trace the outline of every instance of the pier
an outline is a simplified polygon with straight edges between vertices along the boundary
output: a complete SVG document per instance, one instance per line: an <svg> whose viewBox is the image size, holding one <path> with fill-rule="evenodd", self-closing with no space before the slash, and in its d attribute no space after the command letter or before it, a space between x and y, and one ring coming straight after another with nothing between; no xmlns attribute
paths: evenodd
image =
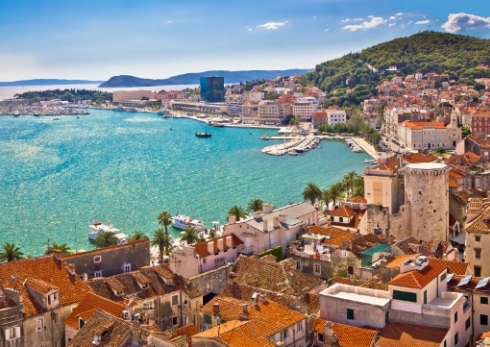
<svg viewBox="0 0 490 347"><path fill-rule="evenodd" d="M296 151L303 152L302 149L307 148L308 150L314 148L310 146L315 142L319 142L321 138L311 135L304 137L299 137L293 138L289 137L291 141L283 143L284 144L279 144L268 146L261 150L261 152L271 155L280 156L285 154L291 151ZM287 137L283 137L284 139L289 138Z"/></svg>

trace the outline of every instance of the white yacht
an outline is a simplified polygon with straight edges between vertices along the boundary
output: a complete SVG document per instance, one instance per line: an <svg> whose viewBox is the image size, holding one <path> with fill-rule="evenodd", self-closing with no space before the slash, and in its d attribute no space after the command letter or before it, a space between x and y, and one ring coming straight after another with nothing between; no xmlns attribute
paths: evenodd
<svg viewBox="0 0 490 347"><path fill-rule="evenodd" d="M172 217L172 226L178 229L184 230L188 227L192 227L196 232L204 231L205 228L201 220L194 219L188 216L182 215L179 215Z"/></svg>
<svg viewBox="0 0 490 347"><path fill-rule="evenodd" d="M94 243L97 238L97 237L106 232L112 232L114 235L118 240L118 244L122 244L127 242L127 240L128 236L112 225L110 224L104 224L98 221L94 221L89 227L89 231L88 236L89 240L93 241Z"/></svg>

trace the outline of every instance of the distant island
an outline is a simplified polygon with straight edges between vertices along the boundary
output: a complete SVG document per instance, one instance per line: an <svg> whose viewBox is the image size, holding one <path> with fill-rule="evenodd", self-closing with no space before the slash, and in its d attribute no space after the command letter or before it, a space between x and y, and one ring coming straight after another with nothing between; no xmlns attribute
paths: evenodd
<svg viewBox="0 0 490 347"><path fill-rule="evenodd" d="M112 77L107 81L98 86L101 88L118 87L143 87L167 85L178 85L199 84L200 77L211 76L219 76L224 77L225 83L237 83L255 80L274 78L280 76L302 75L311 70L312 69L289 69L287 70L257 70L231 71L217 70L194 73L188 73L171 77L166 79L145 79L127 75L116 76Z"/></svg>
<svg viewBox="0 0 490 347"><path fill-rule="evenodd" d="M7 86L5 87L14 86L35 86L56 85L63 85L86 84L97 84L103 82L103 81L79 80L55 79L32 79L30 80L26 80L6 82L0 82L0 86Z"/></svg>

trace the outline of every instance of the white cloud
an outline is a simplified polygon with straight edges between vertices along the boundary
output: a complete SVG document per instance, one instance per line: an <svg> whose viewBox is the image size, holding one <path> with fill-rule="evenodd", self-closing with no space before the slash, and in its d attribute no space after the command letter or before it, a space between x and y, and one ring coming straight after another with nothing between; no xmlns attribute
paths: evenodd
<svg viewBox="0 0 490 347"><path fill-rule="evenodd" d="M174 22L172 20L168 20L167 23L167 24L171 24Z"/></svg>
<svg viewBox="0 0 490 347"><path fill-rule="evenodd" d="M367 17L371 19L375 17L373 15L369 15L369 16Z"/></svg>
<svg viewBox="0 0 490 347"><path fill-rule="evenodd" d="M357 18L349 19L350 18L342 20L339 22L344 23L353 21L362 21L365 19L361 18Z"/></svg>
<svg viewBox="0 0 490 347"><path fill-rule="evenodd" d="M404 15L403 14L402 12L401 12L399 12L394 15L399 17Z"/></svg>
<svg viewBox="0 0 490 347"><path fill-rule="evenodd" d="M391 27L396 25L396 23L392 23L388 24L388 27Z"/></svg>
<svg viewBox="0 0 490 347"><path fill-rule="evenodd" d="M447 32L454 33L463 30L482 29L486 28L490 28L490 17L487 18L472 14L462 13L455 14L450 14L447 21L442 26Z"/></svg>
<svg viewBox="0 0 490 347"><path fill-rule="evenodd" d="M426 19L428 20L418 21L414 23L417 25L422 25L429 24L430 22L430 20Z"/></svg>
<svg viewBox="0 0 490 347"><path fill-rule="evenodd" d="M359 30L363 30L370 29L374 28L378 26L386 23L386 20L381 17L374 17L370 16L369 18L371 18L370 21L364 21L363 23L356 25L347 25L343 27L342 26L342 30L348 30L352 32Z"/></svg>
<svg viewBox="0 0 490 347"><path fill-rule="evenodd" d="M327 32L331 29L328 28L323 31L326 32Z"/></svg>
<svg viewBox="0 0 490 347"><path fill-rule="evenodd" d="M395 16L391 16L390 15L389 20L396 20L396 17Z"/></svg>
<svg viewBox="0 0 490 347"><path fill-rule="evenodd" d="M409 25L413 23L413 21L410 21L406 24Z"/></svg>
<svg viewBox="0 0 490 347"><path fill-rule="evenodd" d="M259 28L264 28L270 30L275 30L289 22L287 21L283 22L270 22L260 25L256 26Z"/></svg>

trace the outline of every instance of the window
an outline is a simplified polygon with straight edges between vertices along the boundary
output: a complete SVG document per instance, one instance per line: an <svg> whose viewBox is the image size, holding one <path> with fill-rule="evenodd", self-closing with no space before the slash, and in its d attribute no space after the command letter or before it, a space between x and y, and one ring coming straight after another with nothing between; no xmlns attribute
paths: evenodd
<svg viewBox="0 0 490 347"><path fill-rule="evenodd" d="M20 328L21 327L12 327L5 329L5 339L8 340L17 338L21 337Z"/></svg>
<svg viewBox="0 0 490 347"><path fill-rule="evenodd" d="M488 305L488 297L480 297L480 303L483 304Z"/></svg>
<svg viewBox="0 0 490 347"><path fill-rule="evenodd" d="M102 277L102 270L98 270L100 271L94 271L94 277Z"/></svg>
<svg viewBox="0 0 490 347"><path fill-rule="evenodd" d="M172 325L174 326L178 325L178 317L176 316L172 316Z"/></svg>
<svg viewBox="0 0 490 347"><path fill-rule="evenodd" d="M470 316L465 322L465 330L468 330L470 328L471 324Z"/></svg>
<svg viewBox="0 0 490 347"><path fill-rule="evenodd" d="M488 315L485 315L481 314L480 317L480 325L488 325Z"/></svg>
<svg viewBox="0 0 490 347"><path fill-rule="evenodd" d="M203 264L206 264L206 258L201 259L203 260Z"/></svg>
<svg viewBox="0 0 490 347"><path fill-rule="evenodd" d="M130 272L131 272L131 265L130 263L128 264L124 264L124 271L125 273Z"/></svg>
<svg viewBox="0 0 490 347"><path fill-rule="evenodd" d="M296 263L296 269L298 270L302 270L302 262L298 260Z"/></svg>
<svg viewBox="0 0 490 347"><path fill-rule="evenodd" d="M477 277L481 277L481 266L474 266L474 276Z"/></svg>
<svg viewBox="0 0 490 347"><path fill-rule="evenodd" d="M270 340L275 342L276 340L275 339L275 335L271 335L270 338Z"/></svg>
<svg viewBox="0 0 490 347"><path fill-rule="evenodd" d="M343 223L343 217L339 217L339 222Z"/></svg>
<svg viewBox="0 0 490 347"><path fill-rule="evenodd" d="M52 311L51 316L54 324L58 324L58 314L56 312Z"/></svg>
<svg viewBox="0 0 490 347"><path fill-rule="evenodd" d="M211 315L207 314L204 314L204 323L206 324L210 324L208 325L212 324L212 319Z"/></svg>
<svg viewBox="0 0 490 347"><path fill-rule="evenodd" d="M352 309L347 309L347 319L352 320L354 320L354 310Z"/></svg>
<svg viewBox="0 0 490 347"><path fill-rule="evenodd" d="M323 342L324 340L324 335L323 333L319 333L318 332L317 337L318 342Z"/></svg>
<svg viewBox="0 0 490 347"><path fill-rule="evenodd" d="M155 301L153 300L151 301L144 302L144 309L147 310L153 310L155 307Z"/></svg>
<svg viewBox="0 0 490 347"><path fill-rule="evenodd" d="M178 305L179 301L179 299L178 295L172 295L172 300L171 298L172 306Z"/></svg>
<svg viewBox="0 0 490 347"><path fill-rule="evenodd" d="M475 258L477 259L481 259L481 248L474 248L475 252Z"/></svg>
<svg viewBox="0 0 490 347"><path fill-rule="evenodd" d="M425 290L424 293L424 303L426 306L427 302L427 290Z"/></svg>
<svg viewBox="0 0 490 347"><path fill-rule="evenodd" d="M124 294L123 291L124 290L117 290L116 293L117 296L122 296Z"/></svg>
<svg viewBox="0 0 490 347"><path fill-rule="evenodd" d="M480 242L481 238L481 236L479 235L475 235L475 242Z"/></svg>
<svg viewBox="0 0 490 347"><path fill-rule="evenodd" d="M319 275L321 274L321 265L317 263L315 263L314 266L314 274Z"/></svg>
<svg viewBox="0 0 490 347"><path fill-rule="evenodd" d="M79 329L80 329L84 326L85 322L82 318L79 317Z"/></svg>
<svg viewBox="0 0 490 347"><path fill-rule="evenodd" d="M101 262L101 257L100 255L98 256L94 256L94 263L96 264Z"/></svg>
<svg viewBox="0 0 490 347"><path fill-rule="evenodd" d="M393 299L404 301L412 302L416 303L417 301L417 295L416 293L394 290L393 293Z"/></svg>
<svg viewBox="0 0 490 347"><path fill-rule="evenodd" d="M286 330L283 330L283 337L284 339L288 338L289 334L289 330L288 329L284 329Z"/></svg>
<svg viewBox="0 0 490 347"><path fill-rule="evenodd" d="M42 318L38 319L36 319L36 331L40 331L44 330L44 319Z"/></svg>
<svg viewBox="0 0 490 347"><path fill-rule="evenodd" d="M443 275L441 275L440 280L441 282L445 280L446 278L446 273L445 271Z"/></svg>
<svg viewBox="0 0 490 347"><path fill-rule="evenodd" d="M302 331L303 329L303 322L299 322L298 324L297 322L297 331Z"/></svg>
<svg viewBox="0 0 490 347"><path fill-rule="evenodd" d="M455 324L458 320L458 312L455 312L454 317L454 322Z"/></svg>
<svg viewBox="0 0 490 347"><path fill-rule="evenodd" d="M459 337L457 332L454 336L454 344L457 345L459 341Z"/></svg>
<svg viewBox="0 0 490 347"><path fill-rule="evenodd" d="M187 298L188 297L184 297L183 303L185 306L189 306L189 302Z"/></svg>

